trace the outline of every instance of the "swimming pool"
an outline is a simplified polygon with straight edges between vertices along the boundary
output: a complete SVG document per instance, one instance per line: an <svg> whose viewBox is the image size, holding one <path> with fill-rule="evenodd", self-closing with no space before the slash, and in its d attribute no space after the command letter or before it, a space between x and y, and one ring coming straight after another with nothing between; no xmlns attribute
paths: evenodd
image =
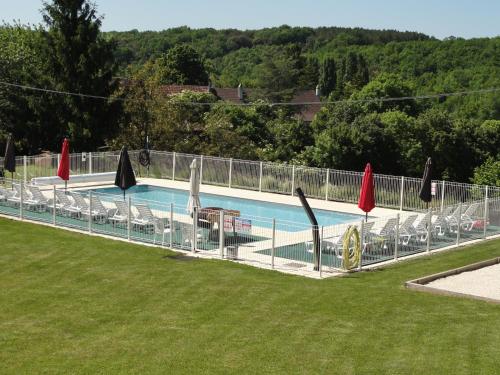
<svg viewBox="0 0 500 375"><path fill-rule="evenodd" d="M287 221L305 225L311 225L304 210L301 206L296 206L246 199L210 194L200 193L200 200L203 207L220 207L228 209L239 210L242 216L248 216L266 218L274 218L279 222ZM159 187L150 185L138 185L127 190L127 196L137 199L148 200L168 204L173 203L177 206L187 207L189 192L184 190ZM313 209L319 224L324 226L350 222L361 219L362 215L358 215L325 210ZM116 187L110 187L108 188L102 188L92 189L93 192L122 196L122 191ZM270 226L270 222L265 223L263 222L263 226ZM296 197L290 197L290 199L299 199ZM297 230L304 230L297 226Z"/></svg>

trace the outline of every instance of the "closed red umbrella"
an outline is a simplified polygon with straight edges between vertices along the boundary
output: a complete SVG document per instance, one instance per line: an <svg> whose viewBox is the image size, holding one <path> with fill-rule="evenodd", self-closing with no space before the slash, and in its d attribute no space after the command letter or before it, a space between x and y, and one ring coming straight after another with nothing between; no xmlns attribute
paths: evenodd
<svg viewBox="0 0 500 375"><path fill-rule="evenodd" d="M375 196L373 175L370 163L368 163L365 168L365 170L363 178L360 192L360 196L358 204L358 207L363 210L366 214L366 221L369 212L375 207Z"/></svg>
<svg viewBox="0 0 500 375"><path fill-rule="evenodd" d="M61 154L61 158L59 164L57 174L61 179L65 181L65 188L67 188L67 182L69 179L70 170L69 149L69 141L65 138L63 142Z"/></svg>

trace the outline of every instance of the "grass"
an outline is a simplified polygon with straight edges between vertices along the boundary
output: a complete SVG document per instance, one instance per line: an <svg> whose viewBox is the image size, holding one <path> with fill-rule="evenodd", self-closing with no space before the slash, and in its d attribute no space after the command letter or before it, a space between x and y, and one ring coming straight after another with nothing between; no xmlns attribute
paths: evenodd
<svg viewBox="0 0 500 375"><path fill-rule="evenodd" d="M500 241L492 241L460 250L405 262L386 269L326 280L312 280L221 261L195 260L178 257L172 252L4 219L0 219L0 374L187 374L238 373L261 374L497 374L500 351L500 306L479 301L440 296L405 290L404 281L500 255Z"/></svg>

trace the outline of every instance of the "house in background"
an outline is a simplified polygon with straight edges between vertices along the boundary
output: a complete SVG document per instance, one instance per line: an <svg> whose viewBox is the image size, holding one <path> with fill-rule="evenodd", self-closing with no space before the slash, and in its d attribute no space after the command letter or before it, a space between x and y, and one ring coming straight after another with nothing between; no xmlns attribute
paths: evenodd
<svg viewBox="0 0 500 375"><path fill-rule="evenodd" d="M167 96L179 94L185 91L189 91L203 93L209 92L221 100L233 103L251 103L251 98L257 95L257 89L244 88L241 84L235 88L218 88L209 84L208 86L194 85L165 85L161 87L161 91ZM308 103L306 104L297 106L297 117L307 123L312 122L316 114L322 107L319 90L317 87L316 90L299 90L294 93L291 103Z"/></svg>

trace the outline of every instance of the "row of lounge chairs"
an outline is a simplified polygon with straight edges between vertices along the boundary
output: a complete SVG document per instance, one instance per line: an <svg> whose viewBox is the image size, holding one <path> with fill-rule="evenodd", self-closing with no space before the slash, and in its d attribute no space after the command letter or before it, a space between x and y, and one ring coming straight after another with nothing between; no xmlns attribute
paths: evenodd
<svg viewBox="0 0 500 375"><path fill-rule="evenodd" d="M398 240L401 245L406 246L416 245L426 243L430 232L432 238L443 238L457 233L459 226L462 232L469 232L476 228L478 223L483 223L479 226L485 225L482 214L482 203L470 203L472 204L453 207L453 206L448 207L436 215L431 216L430 211L423 215L412 214L406 217L399 225L399 232L397 229L397 218L388 218L381 227L377 229L373 229L375 222L368 222L363 225L363 231L360 235L362 243L362 253L375 249L386 249L395 242L397 232L399 236ZM345 233L339 236L324 236L321 247L323 252L332 253L341 257L344 237ZM310 253L313 249L313 243L309 240L305 246Z"/></svg>
<svg viewBox="0 0 500 375"><path fill-rule="evenodd" d="M29 185L23 186L14 183L12 191L0 186L0 201L14 207L18 207L23 203L23 209L39 212L51 212L61 216L79 219L91 220L96 223L101 224L111 223L113 227L128 226L129 218L128 206L125 201L115 200L113 203L115 207L108 209L97 195L91 195L90 200L85 198L81 193L76 192L72 192L68 194L61 190L55 190L55 199L47 199L46 197L38 187ZM156 235L160 234L162 237L162 244L165 243L165 236L170 233L170 227L168 220L157 217L153 214L149 206L145 204L136 204L132 209L130 220L131 228L133 230L155 235L154 240L156 243Z"/></svg>

